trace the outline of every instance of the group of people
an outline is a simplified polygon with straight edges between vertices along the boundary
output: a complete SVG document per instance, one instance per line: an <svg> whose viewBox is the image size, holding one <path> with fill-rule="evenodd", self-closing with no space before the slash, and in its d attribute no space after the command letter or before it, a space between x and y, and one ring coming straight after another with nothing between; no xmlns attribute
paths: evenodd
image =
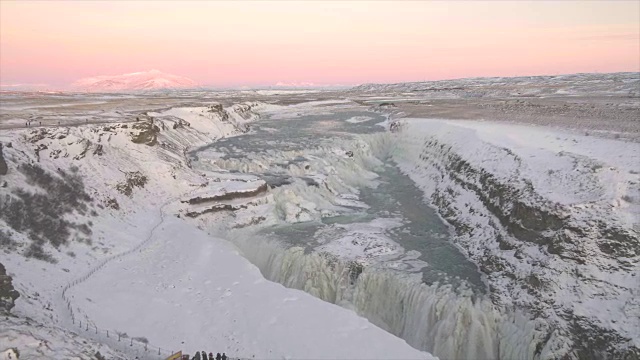
<svg viewBox="0 0 640 360"><path fill-rule="evenodd" d="M225 353L219 354L221 353L217 353L214 358L213 353L209 352L208 357L205 351L200 352L196 352L194 356L191 360L226 360L228 359Z"/></svg>

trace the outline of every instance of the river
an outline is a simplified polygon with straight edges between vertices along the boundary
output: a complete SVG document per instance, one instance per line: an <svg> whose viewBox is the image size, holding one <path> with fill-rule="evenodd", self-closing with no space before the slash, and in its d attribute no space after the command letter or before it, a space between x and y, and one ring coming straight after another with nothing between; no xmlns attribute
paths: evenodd
<svg viewBox="0 0 640 360"><path fill-rule="evenodd" d="M234 241L248 259L258 266L267 279L308 292L322 299L354 310L375 324L404 339L411 345L443 358L525 359L534 358L537 334L525 318L494 307L489 298L487 287L480 272L450 240L451 229L426 202L421 191L392 161L393 141L387 130L386 115L360 107L338 103L294 107L285 111L273 111L252 125L252 131L244 135L221 139L189 153L194 167L201 170L237 172L255 175L270 184L272 212L277 221L219 234Z"/></svg>

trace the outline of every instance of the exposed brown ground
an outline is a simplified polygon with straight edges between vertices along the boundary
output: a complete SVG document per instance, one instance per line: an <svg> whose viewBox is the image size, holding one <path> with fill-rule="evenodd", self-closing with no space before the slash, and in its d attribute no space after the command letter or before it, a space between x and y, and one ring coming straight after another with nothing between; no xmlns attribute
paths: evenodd
<svg viewBox="0 0 640 360"><path fill-rule="evenodd" d="M42 126L71 126L89 123L134 122L136 117L148 112L156 112L175 107L206 106L210 104L217 103L228 106L245 101L261 101L274 104L289 105L310 101L342 98L342 95L326 92L303 94L264 95L256 94L241 94L234 92L213 92L206 92L175 94L140 94L136 95L116 94L81 94L61 93L55 94L19 92L0 92L0 129L23 128L29 121L31 127Z"/></svg>
<svg viewBox="0 0 640 360"><path fill-rule="evenodd" d="M382 110L378 105L382 103L392 103L396 106L385 109L394 113L394 117L412 117L500 121L558 127L576 130L592 135L640 141L640 98L620 95L606 96L556 96L552 97L498 96L477 98L424 93L406 94L380 94L333 91L301 94L262 95L258 93L216 92L205 92L178 94L127 95L12 93L0 93L0 129L24 127L26 122L31 121L31 126L80 125L86 123L124 122L135 121L135 117L150 111L158 111L178 106L205 106L212 103L220 103L226 106L243 101L262 101L275 104L288 105L311 101L348 98L362 105Z"/></svg>
<svg viewBox="0 0 640 360"><path fill-rule="evenodd" d="M469 120L481 120L528 124L557 127L576 130L598 136L619 138L640 141L640 99L624 97L567 97L545 98L508 98L486 99L435 99L406 101L406 97L399 101L394 101L392 97L382 101L377 99L373 101L365 97L358 99L359 103L375 106L382 102L392 103L396 106L389 109L396 113L395 117L406 117L433 118Z"/></svg>

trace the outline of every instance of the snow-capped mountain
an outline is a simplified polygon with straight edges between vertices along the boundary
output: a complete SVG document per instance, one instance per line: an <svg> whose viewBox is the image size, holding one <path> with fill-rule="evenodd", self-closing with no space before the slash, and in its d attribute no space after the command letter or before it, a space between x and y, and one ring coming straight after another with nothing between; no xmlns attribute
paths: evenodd
<svg viewBox="0 0 640 360"><path fill-rule="evenodd" d="M78 80L71 85L76 90L92 92L112 91L151 90L181 88L190 88L198 86L196 82L188 78L176 75L164 73L156 69L148 71L137 72L119 75L107 75L83 78Z"/></svg>

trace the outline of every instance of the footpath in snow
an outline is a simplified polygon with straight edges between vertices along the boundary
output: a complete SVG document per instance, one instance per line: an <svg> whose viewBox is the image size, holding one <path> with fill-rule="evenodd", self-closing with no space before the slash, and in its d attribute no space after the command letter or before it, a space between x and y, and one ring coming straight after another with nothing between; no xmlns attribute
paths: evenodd
<svg viewBox="0 0 640 360"><path fill-rule="evenodd" d="M189 352L204 349L223 349L232 356L264 358L389 359L428 359L433 357L408 346L404 341L389 334L348 310L319 300L306 293L266 281L255 266L239 255L233 246L224 240L210 238L207 234L174 217L168 217L159 227L150 243L139 252L111 262L85 282L80 283L66 293L73 305L100 327L117 329L130 335L145 337L156 343L173 345Z"/></svg>

